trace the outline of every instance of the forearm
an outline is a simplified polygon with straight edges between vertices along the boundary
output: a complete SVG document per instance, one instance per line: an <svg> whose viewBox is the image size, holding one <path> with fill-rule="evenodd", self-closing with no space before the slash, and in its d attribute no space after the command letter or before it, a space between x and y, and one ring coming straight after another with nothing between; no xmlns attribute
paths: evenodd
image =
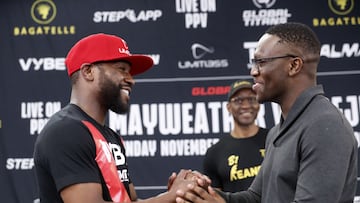
<svg viewBox="0 0 360 203"><path fill-rule="evenodd" d="M151 198L136 201L136 202L141 203L175 203L176 195L174 192L165 192L153 197L149 197Z"/></svg>
<svg viewBox="0 0 360 203"><path fill-rule="evenodd" d="M246 190L248 191L244 191L233 193L218 191L217 191L223 199L224 198L227 203L260 203L261 201L261 199L259 195L250 190Z"/></svg>

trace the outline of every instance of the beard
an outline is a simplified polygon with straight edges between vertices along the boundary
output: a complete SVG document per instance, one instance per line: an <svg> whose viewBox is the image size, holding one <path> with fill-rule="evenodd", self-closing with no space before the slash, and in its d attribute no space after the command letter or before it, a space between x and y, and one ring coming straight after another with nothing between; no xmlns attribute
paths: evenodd
<svg viewBox="0 0 360 203"><path fill-rule="evenodd" d="M121 92L122 86L120 85L115 84L110 78L103 77L103 80L100 81L100 96L99 100L103 106L112 111L119 114L124 114L128 112L129 110L129 104L125 98L122 98L122 96Z"/></svg>

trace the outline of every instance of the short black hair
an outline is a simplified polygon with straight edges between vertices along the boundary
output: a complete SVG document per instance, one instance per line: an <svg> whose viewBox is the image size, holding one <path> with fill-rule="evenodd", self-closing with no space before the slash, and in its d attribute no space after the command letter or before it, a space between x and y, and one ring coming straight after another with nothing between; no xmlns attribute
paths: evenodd
<svg viewBox="0 0 360 203"><path fill-rule="evenodd" d="M296 46L307 52L320 55L321 44L315 32L308 26L304 24L295 22L288 22L290 23L280 24L276 25L269 28L265 33L272 34L270 35L275 35L281 39L280 43L281 42L285 42Z"/></svg>
<svg viewBox="0 0 360 203"><path fill-rule="evenodd" d="M71 85L75 85L79 78L79 72L81 71L77 70L79 71L74 71L76 72L72 73L70 77Z"/></svg>

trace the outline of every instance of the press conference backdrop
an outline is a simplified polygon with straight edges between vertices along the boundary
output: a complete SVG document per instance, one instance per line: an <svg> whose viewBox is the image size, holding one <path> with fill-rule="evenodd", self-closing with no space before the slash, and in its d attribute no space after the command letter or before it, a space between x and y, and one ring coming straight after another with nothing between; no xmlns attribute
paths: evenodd
<svg viewBox="0 0 360 203"><path fill-rule="evenodd" d="M0 198L0 202L13 203L32 203L39 202L34 173L33 144L49 117L69 103L70 87L64 63L65 56L72 45L81 38L89 34L101 32L122 36L127 42L132 53L146 54L153 58L155 65L150 71L135 77L136 83L131 96L131 109L128 115L118 115L110 112L107 121L110 127L122 135L125 141L130 168L130 174L140 197L145 198L165 191L168 177L173 171L177 172L182 168L189 168L201 171L203 157L208 147L217 142L220 137L230 132L232 122L225 106L230 83L238 79L250 79L248 65L259 37L271 25L293 21L305 23L315 30L321 40L321 61L318 71L318 83L323 84L328 97L348 119L353 127L358 141L360 134L359 118L360 98L359 84L360 74L360 0L304 0L300 1L280 0L152 0L14 0L0 2L0 49L1 53L0 84ZM262 105L257 121L260 126L269 128L279 121L279 109L277 105L267 103Z"/></svg>

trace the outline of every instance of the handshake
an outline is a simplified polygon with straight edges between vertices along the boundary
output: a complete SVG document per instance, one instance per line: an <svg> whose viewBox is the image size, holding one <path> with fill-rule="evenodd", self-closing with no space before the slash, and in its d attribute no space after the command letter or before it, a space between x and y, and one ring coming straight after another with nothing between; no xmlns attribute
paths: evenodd
<svg viewBox="0 0 360 203"><path fill-rule="evenodd" d="M221 198L221 197L211 186L211 180L206 176L197 171L187 170L182 169L178 174L174 173L169 177L168 184L168 193L173 194L170 196L175 196L176 203L216 203L214 202L221 203L225 203L225 200Z"/></svg>

